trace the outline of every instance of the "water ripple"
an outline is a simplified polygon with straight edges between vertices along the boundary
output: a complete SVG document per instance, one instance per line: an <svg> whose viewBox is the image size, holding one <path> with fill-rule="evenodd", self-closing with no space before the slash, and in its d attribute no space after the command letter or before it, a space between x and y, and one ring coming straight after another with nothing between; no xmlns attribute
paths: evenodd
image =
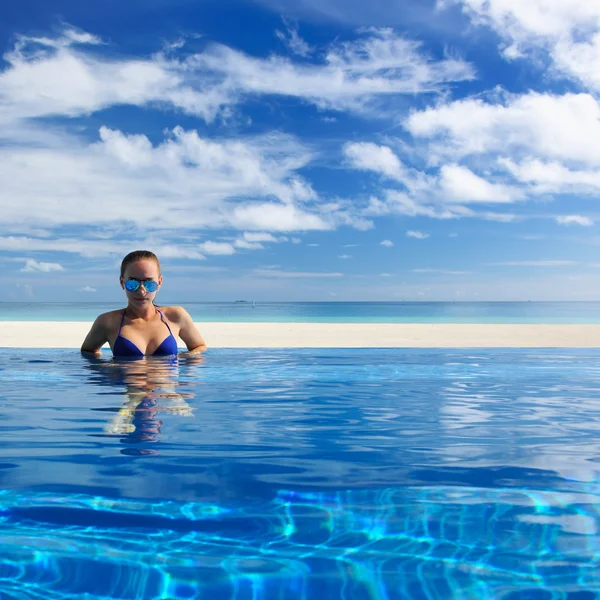
<svg viewBox="0 0 600 600"><path fill-rule="evenodd" d="M0 550L5 558L0 580L3 589L25 590L47 598L68 598L80 592L117 599L188 597L216 597L217 592L227 598L314 598L324 576L338 574L328 584L337 597L370 598L373 590L385 590L383 597L418 597L409 591L418 585L424 598L497 598L499 590L514 592L526 587L567 591L577 588L600 593L599 537L590 537L600 526L597 489L591 488L568 493L468 487L441 486L426 488L387 488L376 491L323 493L303 493L281 490L270 503L224 507L210 504L170 502L151 503L86 496L6 492L0 493ZM343 587L354 587L353 595L342 596Z"/></svg>
<svg viewBox="0 0 600 600"><path fill-rule="evenodd" d="M194 359L136 361L86 360L71 350L0 350L1 419L0 472L0 595L1 599L132 598L277 598L429 598L579 598L576 593L600 594L598 497L600 405L600 352L592 350L555 351L509 350L219 350Z"/></svg>

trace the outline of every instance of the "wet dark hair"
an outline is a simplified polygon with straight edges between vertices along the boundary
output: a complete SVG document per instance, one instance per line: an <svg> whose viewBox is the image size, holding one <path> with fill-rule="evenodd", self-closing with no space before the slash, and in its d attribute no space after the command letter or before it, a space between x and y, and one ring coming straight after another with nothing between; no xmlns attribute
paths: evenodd
<svg viewBox="0 0 600 600"><path fill-rule="evenodd" d="M124 277L125 272L127 267L131 264L140 260L151 260L155 261L157 265L159 270L159 275L161 271L160 263L157 257L153 252L145 250L136 250L126 255L123 259L121 265L121 277Z"/></svg>

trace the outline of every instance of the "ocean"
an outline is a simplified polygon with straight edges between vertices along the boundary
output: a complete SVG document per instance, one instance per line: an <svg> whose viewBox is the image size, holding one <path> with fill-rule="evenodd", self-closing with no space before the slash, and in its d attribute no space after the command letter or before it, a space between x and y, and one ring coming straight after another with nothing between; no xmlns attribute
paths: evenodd
<svg viewBox="0 0 600 600"><path fill-rule="evenodd" d="M497 323L562 324L600 323L600 302L267 302L188 302L176 300L164 304L182 304L197 322L283 322L390 323L467 323L490 324ZM123 303L101 303L95 302L73 303L0 302L0 321L93 321L98 314L123 307Z"/></svg>

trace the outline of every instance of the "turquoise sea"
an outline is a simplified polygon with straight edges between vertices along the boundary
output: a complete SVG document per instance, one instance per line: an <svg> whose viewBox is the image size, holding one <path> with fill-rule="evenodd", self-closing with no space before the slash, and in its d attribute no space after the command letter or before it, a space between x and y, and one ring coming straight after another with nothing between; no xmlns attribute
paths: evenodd
<svg viewBox="0 0 600 600"><path fill-rule="evenodd" d="M182 304L190 313L196 322L284 322L395 323L563 323L567 324L588 323L600 323L600 302L268 302L188 302L175 299L164 304ZM123 307L123 303L74 303L0 302L0 321L91 321L100 313Z"/></svg>

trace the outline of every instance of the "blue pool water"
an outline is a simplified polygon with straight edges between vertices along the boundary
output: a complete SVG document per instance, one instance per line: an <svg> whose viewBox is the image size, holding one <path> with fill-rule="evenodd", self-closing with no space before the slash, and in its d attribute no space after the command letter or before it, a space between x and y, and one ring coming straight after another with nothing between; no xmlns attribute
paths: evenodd
<svg viewBox="0 0 600 600"><path fill-rule="evenodd" d="M321 599L592 599L600 595L600 350L210 350L202 359L154 359L121 363L81 358L75 351L0 350L0 599L45 599Z"/></svg>

